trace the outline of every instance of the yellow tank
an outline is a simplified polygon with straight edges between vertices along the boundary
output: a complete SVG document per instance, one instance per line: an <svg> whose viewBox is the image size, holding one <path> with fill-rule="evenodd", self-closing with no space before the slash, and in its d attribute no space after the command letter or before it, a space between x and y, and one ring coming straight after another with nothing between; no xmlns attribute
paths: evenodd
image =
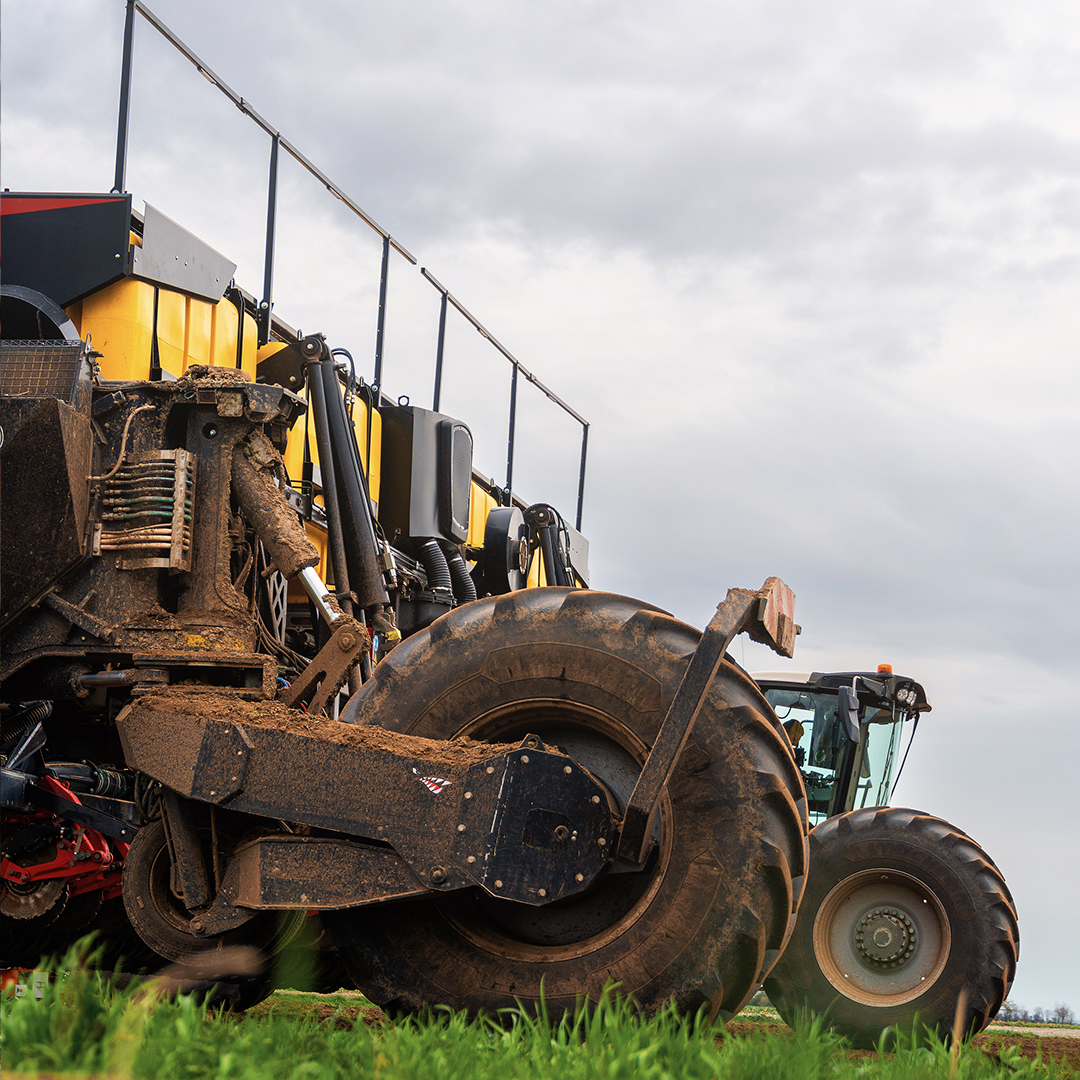
<svg viewBox="0 0 1080 1080"><path fill-rule="evenodd" d="M65 310L83 339L90 333L94 348L103 355L99 362L104 380L132 381L149 379L152 363L155 322L155 293L157 301L156 327L159 365L169 375L180 378L193 363L236 368L239 309L227 299L212 303L133 278L124 278L72 304ZM242 368L254 382L257 359L257 327L254 319L245 313L243 328Z"/></svg>

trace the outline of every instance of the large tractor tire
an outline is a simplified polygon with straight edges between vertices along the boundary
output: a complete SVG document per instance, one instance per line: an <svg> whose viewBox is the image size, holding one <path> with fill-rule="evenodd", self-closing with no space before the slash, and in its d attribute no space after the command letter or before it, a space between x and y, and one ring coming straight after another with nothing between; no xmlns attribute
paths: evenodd
<svg viewBox="0 0 1080 1080"><path fill-rule="evenodd" d="M516 1002L534 1011L543 997L550 1015L557 1016L614 981L649 1014L671 999L687 1012L705 1006L726 1019L743 1005L782 951L794 922L805 875L806 804L790 744L755 684L738 667L726 662L712 687L653 823L654 853L642 872L606 874L588 892L542 908L495 899L481 890L323 915L351 975L370 1000L404 1012L435 1003L488 1014ZM465 604L397 647L347 706L342 718L431 738L465 737L502 743L532 733L564 749L607 786L620 806L625 804L700 636L696 630L636 601L600 592L545 587Z"/></svg>
<svg viewBox="0 0 1080 1080"><path fill-rule="evenodd" d="M872 1048L886 1029L932 1033L947 1039L958 1021L965 1034L981 1031L995 1016L1011 986L1020 949L1015 906L1000 871L980 846L948 822L908 808L868 808L830 818L810 831L810 878L791 942L765 984L766 993L789 1025L802 1013L821 1014L857 1047Z"/></svg>

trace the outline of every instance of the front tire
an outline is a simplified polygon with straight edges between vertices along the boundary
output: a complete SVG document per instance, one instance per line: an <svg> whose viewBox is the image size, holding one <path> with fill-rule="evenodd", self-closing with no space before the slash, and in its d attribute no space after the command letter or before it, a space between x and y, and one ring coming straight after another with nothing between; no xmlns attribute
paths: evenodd
<svg viewBox="0 0 1080 1080"><path fill-rule="evenodd" d="M1012 983L1020 946L1014 902L994 862L970 837L943 820L906 808L868 808L830 818L810 831L810 881L791 941L764 988L784 1020L791 1025L802 1011L825 1015L832 1027L861 1047L874 1047L885 1028L920 1029L946 1039L958 1021L965 1034L981 1031L998 1012ZM956 1017L961 997L965 1010Z"/></svg>
<svg viewBox="0 0 1080 1080"><path fill-rule="evenodd" d="M755 683L728 661L714 683L653 824L656 849L644 872L605 875L590 891L541 908L494 899L477 889L450 896L323 915L355 982L372 1001L408 1012L436 1002L473 1012L494 1012L516 1001L535 1010L542 995L549 1013L557 1016L614 981L649 1014L671 999L685 1012L705 1005L725 1018L737 1012L781 952L794 922L805 872L806 801L789 743ZM397 647L349 704L342 718L436 739L460 736L505 743L531 732L564 749L602 781L623 807L701 635L670 616L623 597L582 590L547 588L521 591L464 605Z"/></svg>

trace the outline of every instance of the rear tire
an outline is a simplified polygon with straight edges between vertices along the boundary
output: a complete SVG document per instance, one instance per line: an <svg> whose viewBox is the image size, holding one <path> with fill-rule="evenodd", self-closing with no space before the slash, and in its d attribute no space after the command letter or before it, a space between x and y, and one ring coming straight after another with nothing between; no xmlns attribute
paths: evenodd
<svg viewBox="0 0 1080 1080"><path fill-rule="evenodd" d="M370 1000L406 1012L433 1003L489 1014L516 1002L535 1010L542 994L550 1014L557 1016L585 997L595 1001L605 983L614 981L649 1014L672 999L685 1012L707 1005L725 1019L743 1006L786 943L802 891L805 869L806 800L788 741L754 682L729 661L715 680L653 824L658 849L645 872L603 876L589 892L543 908L496 900L477 889L441 898L323 914L352 977ZM506 742L531 733L566 749L625 803L700 636L696 630L635 600L583 590L544 587L465 604L397 647L349 704L342 718L432 738L459 736Z"/></svg>
<svg viewBox="0 0 1080 1080"><path fill-rule="evenodd" d="M825 1015L832 1027L859 1047L872 1048L887 1027L909 1032L917 1022L921 1030L947 1039L959 1018L964 1034L980 1032L1000 1009L1013 980L1020 947L1015 905L999 870L980 846L949 823L908 808L868 808L830 818L810 831L810 880L791 941L764 988L784 1020L791 1025L802 1011ZM962 991L966 991L965 1011L957 1018L956 1012Z"/></svg>

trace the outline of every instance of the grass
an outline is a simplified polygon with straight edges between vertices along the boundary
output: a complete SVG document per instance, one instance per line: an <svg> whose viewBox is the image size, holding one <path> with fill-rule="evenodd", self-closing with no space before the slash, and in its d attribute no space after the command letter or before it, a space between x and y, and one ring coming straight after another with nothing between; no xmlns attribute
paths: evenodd
<svg viewBox="0 0 1080 1080"><path fill-rule="evenodd" d="M857 1058L817 1021L800 1025L793 1038L725 1037L722 1027L666 1011L648 1021L636 1016L630 1003L607 991L598 1007L558 1023L509 1011L498 1019L468 1020L464 1015L435 1010L427 1017L371 1025L351 1020L362 998L336 996L337 1013L326 1018L327 1008L302 1014L303 995L278 995L268 1004L240 1017L217 1014L191 998L160 1001L140 987L117 989L110 977L87 969L72 952L58 968L64 973L45 986L40 1001L32 993L3 1003L0 1044L5 1077L46 1075L181 1080L204 1077L225 1080L317 1080L340 1077L409 1080L425 1075L506 1080L623 1080L911 1080L988 1078L1008 1075L1019 1080L1068 1076L1052 1063L1030 1062L1006 1050L998 1061L969 1046L952 1053L941 1043L919 1048L905 1043L895 1054Z"/></svg>

